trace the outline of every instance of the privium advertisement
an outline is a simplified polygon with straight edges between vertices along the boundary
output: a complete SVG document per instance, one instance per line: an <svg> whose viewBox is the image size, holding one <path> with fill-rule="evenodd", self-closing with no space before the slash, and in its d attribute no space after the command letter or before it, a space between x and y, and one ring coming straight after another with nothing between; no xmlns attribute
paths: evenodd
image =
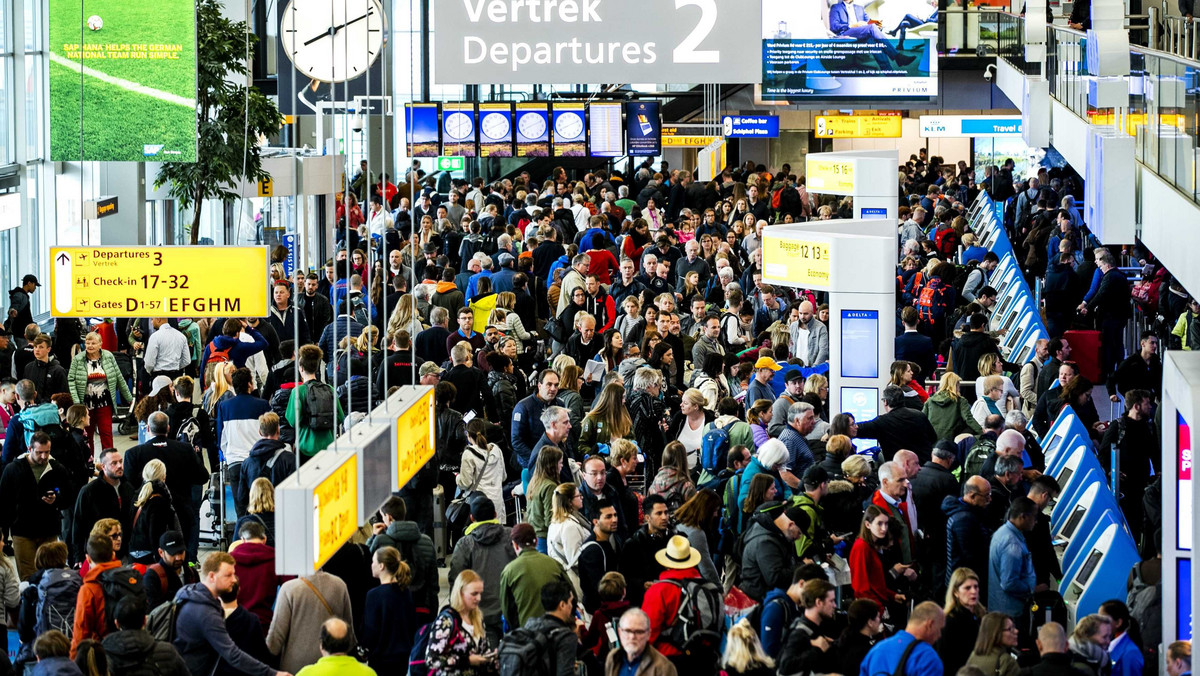
<svg viewBox="0 0 1200 676"><path fill-rule="evenodd" d="M761 53L761 97L768 101L798 101L834 98L869 100L898 100L929 101L937 97L937 2L929 0L883 0L877 3L853 0L762 0Z"/></svg>
<svg viewBox="0 0 1200 676"><path fill-rule="evenodd" d="M626 82L711 83L728 84L754 82L759 76L759 54L750 45L758 44L759 3L724 0L505 0L438 0L434 5L434 23L453 29L440 31L434 42L434 81L438 84L529 84L551 82L611 82L615 72Z"/></svg>
<svg viewBox="0 0 1200 676"><path fill-rule="evenodd" d="M197 83L196 12L194 0L48 0L50 147L52 161L156 161L195 162L197 153L196 87Z"/></svg>

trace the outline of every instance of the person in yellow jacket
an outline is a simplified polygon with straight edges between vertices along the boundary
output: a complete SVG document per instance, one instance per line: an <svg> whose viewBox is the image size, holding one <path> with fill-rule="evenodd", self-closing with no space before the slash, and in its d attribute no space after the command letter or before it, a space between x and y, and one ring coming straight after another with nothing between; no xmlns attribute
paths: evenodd
<svg viewBox="0 0 1200 676"><path fill-rule="evenodd" d="M482 278L477 281L477 293L470 299L468 306L473 314L473 330L480 333L484 332L488 324L488 318L497 305L498 295L492 291L491 280L487 278Z"/></svg>
<svg viewBox="0 0 1200 676"><path fill-rule="evenodd" d="M1184 350L1191 350L1200 348L1200 301L1192 298L1188 300L1187 308L1179 317L1171 333L1173 337L1173 347L1180 347Z"/></svg>

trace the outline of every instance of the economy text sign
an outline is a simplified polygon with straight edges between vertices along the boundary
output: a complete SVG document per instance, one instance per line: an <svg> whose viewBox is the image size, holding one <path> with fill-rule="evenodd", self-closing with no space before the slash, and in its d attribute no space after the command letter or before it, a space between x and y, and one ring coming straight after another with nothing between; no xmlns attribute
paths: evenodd
<svg viewBox="0 0 1200 676"><path fill-rule="evenodd" d="M50 247L52 317L259 317L267 315L269 250L265 247L196 246L162 247Z"/></svg>
<svg viewBox="0 0 1200 676"><path fill-rule="evenodd" d="M79 0L49 0L41 5L48 8L50 137L50 152L52 161L156 161L195 162L197 157L197 57L195 0L130 0L126 2L83 2Z"/></svg>
<svg viewBox="0 0 1200 676"><path fill-rule="evenodd" d="M434 20L440 27L434 40L434 79L437 84L526 84L550 82L636 82L688 83L705 82L725 84L753 82L760 76L761 53L751 47L760 35L760 3L724 0L662 0L654 3L641 0L437 0Z"/></svg>
<svg viewBox="0 0 1200 676"><path fill-rule="evenodd" d="M434 441L435 435L434 390L431 386L427 391L396 419L396 490L402 489L415 474L427 463L433 460L435 449Z"/></svg>

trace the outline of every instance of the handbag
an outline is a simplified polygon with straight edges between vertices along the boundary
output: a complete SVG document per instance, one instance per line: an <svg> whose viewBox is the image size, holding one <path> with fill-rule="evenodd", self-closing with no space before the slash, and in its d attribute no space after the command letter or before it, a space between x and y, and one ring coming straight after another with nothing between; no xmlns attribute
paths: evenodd
<svg viewBox="0 0 1200 676"><path fill-rule="evenodd" d="M490 453L484 457L485 461L484 465L477 473L469 488L463 491L448 504L446 510L446 520L449 527L456 531L461 531L469 523L470 515L470 509L469 500L474 496L477 487L490 464ZM477 457L480 457L473 447L466 449Z"/></svg>

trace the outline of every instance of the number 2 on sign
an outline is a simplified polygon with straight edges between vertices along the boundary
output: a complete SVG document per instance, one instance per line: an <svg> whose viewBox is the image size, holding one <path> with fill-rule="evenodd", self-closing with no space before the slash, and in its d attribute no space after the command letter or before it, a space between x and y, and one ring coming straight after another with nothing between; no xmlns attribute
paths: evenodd
<svg viewBox="0 0 1200 676"><path fill-rule="evenodd" d="M715 0L675 0L675 9L687 6L698 6L702 9L700 19L695 28L680 43L672 52L675 63L719 63L720 50L700 50L696 49L711 33L717 22L717 8Z"/></svg>

